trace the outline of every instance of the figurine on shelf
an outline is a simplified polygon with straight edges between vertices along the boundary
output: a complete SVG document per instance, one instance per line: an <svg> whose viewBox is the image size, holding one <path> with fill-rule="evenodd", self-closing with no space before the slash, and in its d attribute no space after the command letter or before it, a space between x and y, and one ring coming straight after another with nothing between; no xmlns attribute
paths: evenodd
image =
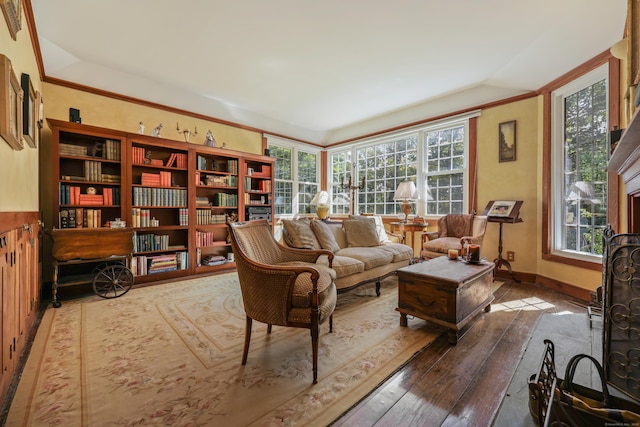
<svg viewBox="0 0 640 427"><path fill-rule="evenodd" d="M155 127L151 133L151 136L158 137L160 137L160 133L163 126L161 122L159 125Z"/></svg>
<svg viewBox="0 0 640 427"><path fill-rule="evenodd" d="M222 147L223 148L227 148L227 146L226 142L223 142Z"/></svg>
<svg viewBox="0 0 640 427"><path fill-rule="evenodd" d="M207 135L206 133L205 144L203 145L213 147L217 147L217 143L215 139L211 130L208 130Z"/></svg>
<svg viewBox="0 0 640 427"><path fill-rule="evenodd" d="M151 164L152 162L152 154L150 150L147 150L144 157L144 164Z"/></svg>
<svg viewBox="0 0 640 427"><path fill-rule="evenodd" d="M145 130L145 126L141 120L139 123L138 133L143 135Z"/></svg>

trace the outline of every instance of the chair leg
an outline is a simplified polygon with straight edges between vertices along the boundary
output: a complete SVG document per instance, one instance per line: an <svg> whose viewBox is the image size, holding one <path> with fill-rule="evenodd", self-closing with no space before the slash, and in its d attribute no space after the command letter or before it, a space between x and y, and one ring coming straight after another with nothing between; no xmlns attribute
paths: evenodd
<svg viewBox="0 0 640 427"><path fill-rule="evenodd" d="M331 313L329 320L330 333L334 332L333 331L333 316Z"/></svg>
<svg viewBox="0 0 640 427"><path fill-rule="evenodd" d="M376 290L376 295L379 297L381 294L381 290L380 292L381 287L381 283L379 279L377 282L376 280L375 292Z"/></svg>
<svg viewBox="0 0 640 427"><path fill-rule="evenodd" d="M242 365L246 365L249 347L249 345L251 336L252 320L253 319L248 316L246 316L246 321L245 340L243 353L242 360Z"/></svg>
<svg viewBox="0 0 640 427"><path fill-rule="evenodd" d="M268 324L267 332L269 335L272 331L272 324Z"/></svg>
<svg viewBox="0 0 640 427"><path fill-rule="evenodd" d="M312 342L312 348L313 370L313 384L317 384L318 358L318 351L319 329L319 311L317 308L313 309L312 307L311 314L311 323L310 327Z"/></svg>

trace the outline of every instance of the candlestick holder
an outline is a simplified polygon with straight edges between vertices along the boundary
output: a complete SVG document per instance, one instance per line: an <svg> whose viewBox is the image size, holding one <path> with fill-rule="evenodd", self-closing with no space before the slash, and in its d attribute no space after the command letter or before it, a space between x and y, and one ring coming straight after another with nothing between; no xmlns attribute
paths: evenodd
<svg viewBox="0 0 640 427"><path fill-rule="evenodd" d="M366 179L363 175L361 183L358 187L357 185L352 185L352 178L350 175L347 183L345 183L343 175L340 186L342 190L349 190L350 196L350 209L349 213L354 216L355 212L355 202L358 190L364 190L366 183Z"/></svg>
<svg viewBox="0 0 640 427"><path fill-rule="evenodd" d="M176 127L177 131L179 134L183 134L186 143L190 141L190 137L193 133L193 135L198 135L197 128L198 127L194 127L194 131L193 132L189 129L185 129L181 130L179 126L179 125L178 121Z"/></svg>

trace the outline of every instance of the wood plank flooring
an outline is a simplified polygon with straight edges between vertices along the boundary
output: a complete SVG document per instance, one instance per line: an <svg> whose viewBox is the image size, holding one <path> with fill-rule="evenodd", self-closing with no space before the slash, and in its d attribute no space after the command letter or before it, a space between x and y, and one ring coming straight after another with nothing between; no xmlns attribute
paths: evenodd
<svg viewBox="0 0 640 427"><path fill-rule="evenodd" d="M508 409L500 413L502 404L517 367L533 333L542 316L546 313L583 313L586 317L585 303L537 285L508 281L497 290L491 312L481 314L469 325L462 338L456 346L448 346L446 333L416 356L404 367L376 389L367 397L331 425L348 427L415 426L498 426L534 425L528 414L526 401L509 402ZM539 351L540 357L544 349L541 344Z"/></svg>

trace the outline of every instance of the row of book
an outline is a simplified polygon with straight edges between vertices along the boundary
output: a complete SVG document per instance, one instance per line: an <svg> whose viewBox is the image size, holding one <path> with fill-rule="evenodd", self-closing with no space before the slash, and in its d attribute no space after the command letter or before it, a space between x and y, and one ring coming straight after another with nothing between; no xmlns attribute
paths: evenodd
<svg viewBox="0 0 640 427"><path fill-rule="evenodd" d="M227 218L226 214L215 214L209 209L196 209L196 224L199 225L222 224L225 224Z"/></svg>
<svg viewBox="0 0 640 427"><path fill-rule="evenodd" d="M72 186L64 184L60 184L59 189L59 203L62 205L68 205L115 206L120 205L120 188L102 188L102 194L81 194L81 187L77 186Z"/></svg>
<svg viewBox="0 0 640 427"><path fill-rule="evenodd" d="M249 176L245 177L245 187L246 191L272 192L272 184L270 180L256 180Z"/></svg>
<svg viewBox="0 0 640 427"><path fill-rule="evenodd" d="M186 251L176 252L177 253L150 256L141 255L133 257L130 268L135 276L139 276L180 270L184 270L188 268L188 254Z"/></svg>
<svg viewBox="0 0 640 427"><path fill-rule="evenodd" d="M78 208L60 209L59 218L59 228L96 228L101 227L101 210L99 209Z"/></svg>
<svg viewBox="0 0 640 427"><path fill-rule="evenodd" d="M213 232L208 231L204 231L196 230L196 246L199 247L222 246L228 243L224 240L216 240Z"/></svg>
<svg viewBox="0 0 640 427"><path fill-rule="evenodd" d="M196 172L195 181L196 185L201 185L217 187L238 187L238 177L235 175L215 175L209 174L202 172Z"/></svg>
<svg viewBox="0 0 640 427"><path fill-rule="evenodd" d="M201 155L197 155L196 160L196 169L206 171L225 172L227 173L238 174L238 160L234 159L229 159L225 160L214 158L209 158Z"/></svg>
<svg viewBox="0 0 640 427"><path fill-rule="evenodd" d="M183 168L187 168L187 153L171 153L165 163L160 159L151 159L151 151L147 151L142 147L132 147L132 163L141 165L146 164L169 167Z"/></svg>
<svg viewBox="0 0 640 427"><path fill-rule="evenodd" d="M134 253L154 251L158 251L167 250L169 247L169 235L143 234L136 234L134 240Z"/></svg>
<svg viewBox="0 0 640 427"><path fill-rule="evenodd" d="M238 206L238 194L217 193L213 195L213 206L234 207Z"/></svg>
<svg viewBox="0 0 640 427"><path fill-rule="evenodd" d="M159 227L159 220L151 217L151 212L149 209L133 208L132 211L132 216L131 227Z"/></svg>
<svg viewBox="0 0 640 427"><path fill-rule="evenodd" d="M105 140L105 143L99 142L92 143L90 147L88 145L84 145L64 143L59 143L59 153L61 156L84 157L89 156L96 157L100 157L107 160L114 160L119 161L121 157L120 141L112 140Z"/></svg>
<svg viewBox="0 0 640 427"><path fill-rule="evenodd" d="M161 171L157 174L151 173L141 173L141 185L147 186L151 186L170 187L172 178L171 177L171 172L167 171Z"/></svg>
<svg viewBox="0 0 640 427"><path fill-rule="evenodd" d="M179 188L161 188L133 187L133 204L137 206L164 206L169 207L186 206L188 205L187 194L187 190Z"/></svg>

